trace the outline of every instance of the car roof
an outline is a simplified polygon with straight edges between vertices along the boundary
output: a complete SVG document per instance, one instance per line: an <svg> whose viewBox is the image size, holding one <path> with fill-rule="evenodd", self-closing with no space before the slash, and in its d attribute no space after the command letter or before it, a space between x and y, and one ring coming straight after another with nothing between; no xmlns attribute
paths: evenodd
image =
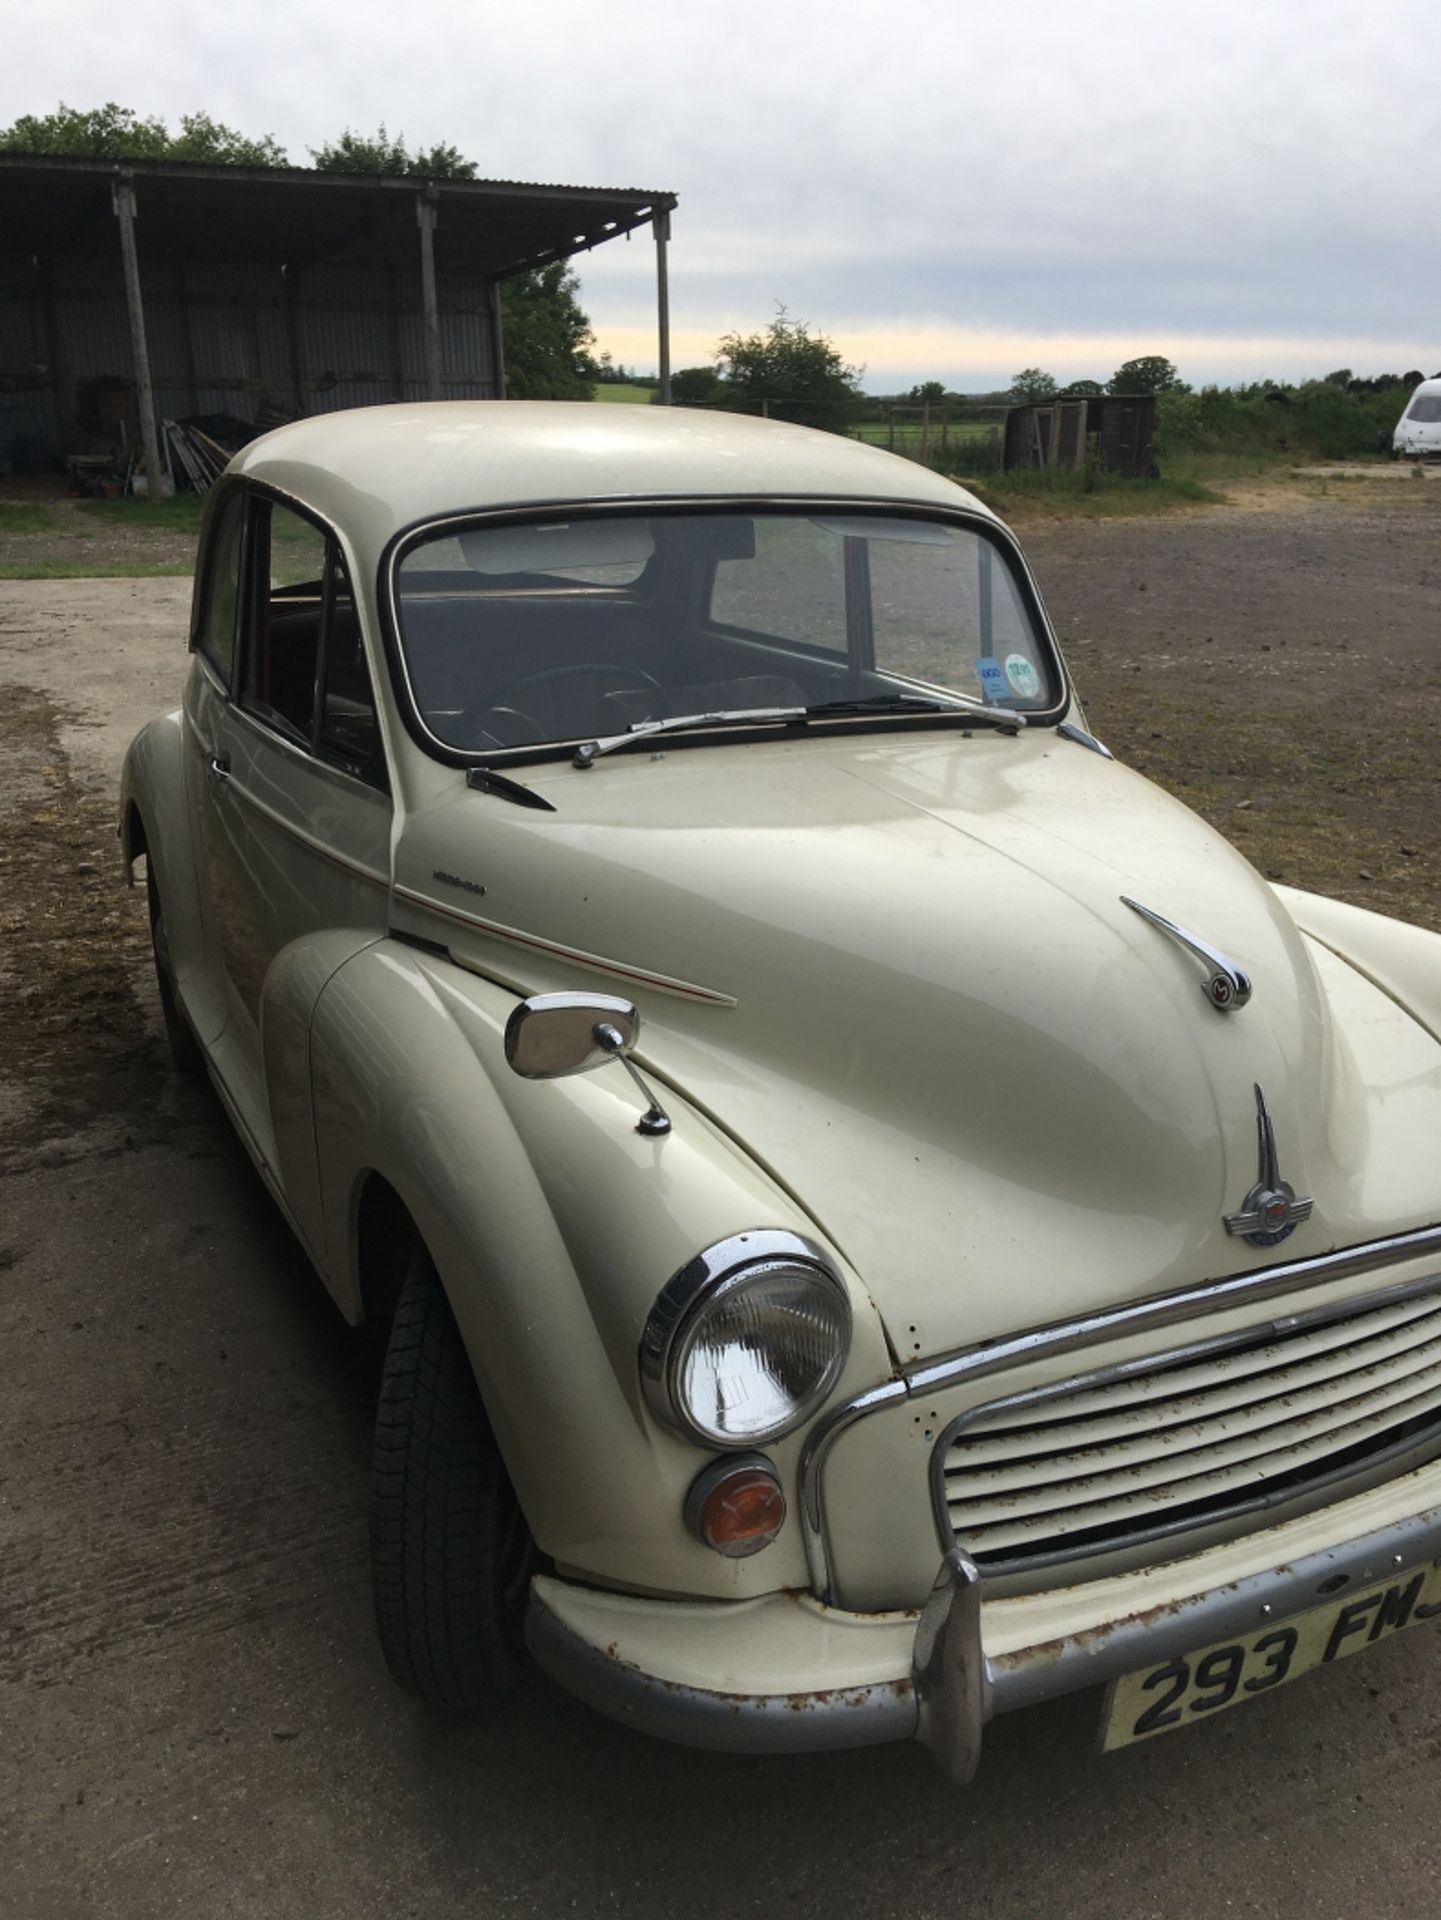
<svg viewBox="0 0 1441 1920"><path fill-rule="evenodd" d="M345 530L357 544L380 546L399 528L465 510L547 502L666 497L765 498L787 496L859 499L968 509L993 517L973 496L925 466L836 434L711 410L643 405L508 401L439 402L377 406L314 416L283 426L248 444L229 468L288 494Z"/></svg>

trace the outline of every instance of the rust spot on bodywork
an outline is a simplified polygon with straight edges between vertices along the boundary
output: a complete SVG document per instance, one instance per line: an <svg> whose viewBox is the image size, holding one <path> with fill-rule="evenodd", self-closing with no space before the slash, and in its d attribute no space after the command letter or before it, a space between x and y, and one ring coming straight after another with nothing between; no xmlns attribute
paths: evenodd
<svg viewBox="0 0 1441 1920"><path fill-rule="evenodd" d="M993 1656L990 1662L994 1671L1007 1671L1027 1666L1056 1664L1069 1652L1086 1652L1103 1646L1118 1631L1135 1629L1149 1631L1168 1621L1180 1618L1202 1601L1212 1601L1221 1595L1238 1592L1237 1583L1233 1582L1203 1594L1166 1602L1100 1623L1072 1635L1064 1636ZM1289 1569L1277 1569L1277 1574L1284 1574Z"/></svg>

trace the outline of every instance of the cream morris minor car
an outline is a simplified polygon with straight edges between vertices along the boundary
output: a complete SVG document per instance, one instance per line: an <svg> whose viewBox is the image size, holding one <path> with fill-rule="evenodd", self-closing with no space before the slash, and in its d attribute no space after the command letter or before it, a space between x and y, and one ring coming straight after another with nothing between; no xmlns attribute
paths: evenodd
<svg viewBox="0 0 1441 1920"><path fill-rule="evenodd" d="M283 427L234 460L207 510L184 707L139 735L123 776L123 858L146 876L164 1018L180 1064L207 1070L250 1153L346 1318L390 1325L374 1452L374 1581L380 1640L397 1680L439 1707L484 1707L530 1655L582 1699L638 1728L706 1747L784 1751L918 1738L967 1779L990 1716L1103 1682L1107 1747L1192 1725L1441 1611L1441 938L1265 882L1222 839L1088 735L1029 570L1008 531L971 496L915 463L789 426L676 410L486 403L377 408Z"/></svg>

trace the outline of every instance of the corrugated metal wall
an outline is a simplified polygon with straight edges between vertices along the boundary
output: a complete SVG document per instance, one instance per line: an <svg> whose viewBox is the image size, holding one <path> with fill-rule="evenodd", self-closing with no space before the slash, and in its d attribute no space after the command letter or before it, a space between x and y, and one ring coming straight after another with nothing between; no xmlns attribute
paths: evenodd
<svg viewBox="0 0 1441 1920"><path fill-rule="evenodd" d="M423 397L426 389L418 261L414 274L381 267L316 266L293 274L291 289L277 264L147 262L141 249L141 278L156 408L160 418L224 411L251 420L266 402L311 412ZM129 330L118 244L113 261L79 256L55 262L52 303L63 405L55 400L41 271L29 257L0 254L0 469L54 463L89 444L75 422L78 385L95 377L131 378ZM484 398L495 394L495 356L488 287L480 274L438 272L443 397Z"/></svg>

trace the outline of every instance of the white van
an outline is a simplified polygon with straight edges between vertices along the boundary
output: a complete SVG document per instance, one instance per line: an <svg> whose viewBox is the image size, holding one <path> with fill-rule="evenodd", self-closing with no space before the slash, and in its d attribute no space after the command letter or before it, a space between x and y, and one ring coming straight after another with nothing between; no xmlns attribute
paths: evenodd
<svg viewBox="0 0 1441 1920"><path fill-rule="evenodd" d="M1441 376L1421 381L1393 433L1393 457L1441 457Z"/></svg>

